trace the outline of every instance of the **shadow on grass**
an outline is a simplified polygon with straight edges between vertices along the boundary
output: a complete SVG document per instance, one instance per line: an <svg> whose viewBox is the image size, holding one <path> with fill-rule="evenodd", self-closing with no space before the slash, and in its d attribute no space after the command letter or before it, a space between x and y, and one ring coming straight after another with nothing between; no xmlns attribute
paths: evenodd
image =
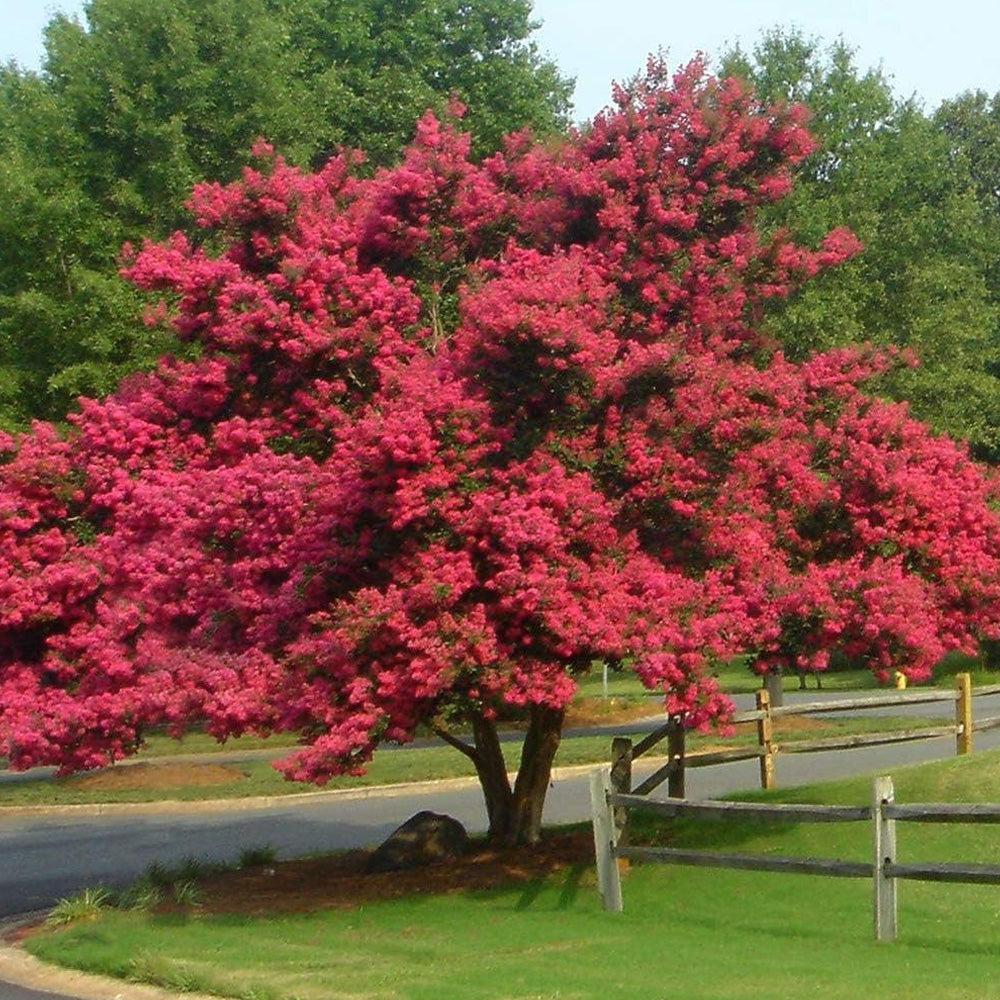
<svg viewBox="0 0 1000 1000"><path fill-rule="evenodd" d="M166 929L183 927L189 924L192 920L192 915L188 912L180 910L176 911L154 913L150 919L150 925Z"/></svg>
<svg viewBox="0 0 1000 1000"><path fill-rule="evenodd" d="M994 942L973 942L957 940L953 938L945 940L923 933L907 935L904 930L900 932L899 945L903 947L964 956L985 956L1000 957L1000 943Z"/></svg>
<svg viewBox="0 0 1000 1000"><path fill-rule="evenodd" d="M630 842L636 845L656 847L680 847L713 850L723 850L742 846L748 841L764 837L781 837L789 835L802 824L790 822L739 820L733 819L722 821L711 819L683 818L665 819L637 808L629 816L628 830Z"/></svg>
<svg viewBox="0 0 1000 1000"><path fill-rule="evenodd" d="M583 885L585 876L593 871L592 864L577 864L557 872L534 877L526 881L516 881L486 889L470 889L462 895L473 901L495 904L513 900L512 909L518 913L536 909L570 910L577 902L581 888L588 892L593 887ZM552 901L553 893L557 897Z"/></svg>
<svg viewBox="0 0 1000 1000"><path fill-rule="evenodd" d="M567 910L576 903L584 873L592 866L579 864L567 869L561 874L561 885L555 907L559 910ZM514 909L518 911L524 911L533 907L544 891L553 889L557 877L551 875L536 878L520 886L520 894Z"/></svg>

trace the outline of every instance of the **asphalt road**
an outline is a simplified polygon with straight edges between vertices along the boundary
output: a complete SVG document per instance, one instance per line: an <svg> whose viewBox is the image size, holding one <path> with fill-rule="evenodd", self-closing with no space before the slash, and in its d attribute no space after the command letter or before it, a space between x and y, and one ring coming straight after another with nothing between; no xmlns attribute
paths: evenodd
<svg viewBox="0 0 1000 1000"><path fill-rule="evenodd" d="M454 816L473 832L485 830L486 816L478 784L449 782L386 795L362 792L277 802L265 808L237 802L209 809L198 806L168 814L148 814L142 810L114 809L103 815L0 816L0 916L47 908L58 898L95 884L117 887L130 883L152 863L175 864L192 857L204 860L234 861L246 847L270 845L283 857L376 844L411 814L427 807ZM874 771L890 771L894 767L954 754L954 739L942 739L826 753L779 755L775 764L778 784L791 785ZM688 771L686 792L690 797L710 798L757 786L758 765L754 760ZM589 793L585 773L554 780L546 802L545 823L558 823L586 819L589 813ZM1000 730L976 734L976 749L1000 746ZM635 773L644 773L639 761Z"/></svg>
<svg viewBox="0 0 1000 1000"><path fill-rule="evenodd" d="M96 884L122 886L137 878L153 861L171 865L190 857L231 862L247 847L269 844L283 857L375 844L411 814L427 807L454 816L474 832L483 830L487 822L480 792L476 784L448 783L390 795L359 793L258 807L235 803L216 808L152 815L139 811L115 810L103 815L0 816L0 917L49 907L58 898ZM953 738L844 751L778 756L776 770L779 785L791 785L871 772L889 773L899 766L953 755ZM756 760L688 771L687 794L695 799L716 797L756 786L758 771ZM545 823L558 823L586 819L589 813L588 777L582 773L555 779L546 800ZM37 1000L54 995L26 992L0 983L0 1000ZM976 750L1000 746L1000 730L976 734ZM976 705L977 717L1000 714L1000 698ZM948 714L950 705L923 707L923 715ZM803 697L815 701L815 691Z"/></svg>
<svg viewBox="0 0 1000 1000"><path fill-rule="evenodd" d="M0 983L0 1000L78 1000L76 998L54 993L48 991L42 992L25 988L9 983Z"/></svg>

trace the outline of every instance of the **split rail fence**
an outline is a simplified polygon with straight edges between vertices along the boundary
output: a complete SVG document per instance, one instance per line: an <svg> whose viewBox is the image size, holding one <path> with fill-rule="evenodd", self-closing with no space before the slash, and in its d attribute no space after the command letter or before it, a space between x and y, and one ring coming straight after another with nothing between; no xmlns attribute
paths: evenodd
<svg viewBox="0 0 1000 1000"><path fill-rule="evenodd" d="M954 690L895 691L868 698L838 699L772 707L767 689L757 692L755 709L734 714L733 723L756 723L757 745L689 755L686 751L683 718L675 716L636 743L626 737L614 738L611 750L611 781L614 792L645 795L666 781L671 798L685 798L685 770L757 758L760 763L760 785L766 789L774 787L776 759L780 754L837 750L955 736L957 755L971 752L974 732L1000 727L1000 715L973 721L973 699L1000 692L1000 684L972 688L969 673L957 674ZM774 721L781 717L870 710L882 708L951 702L954 706L954 722L946 725L818 739L779 742L774 737ZM632 788L632 763L665 740L667 744L667 762Z"/></svg>
<svg viewBox="0 0 1000 1000"><path fill-rule="evenodd" d="M896 821L943 823L1000 823L1000 804L895 804L891 777L874 778L871 806L836 806L649 799L643 795L614 793L611 787L611 769L607 767L591 772L592 813L599 889L605 909L620 912L623 908L619 858L737 869L873 879L873 927L876 940L895 940L897 932L897 880L905 879L958 883L1000 884L1000 866L957 863L900 864L896 860ZM694 815L714 819L811 822L871 822L872 861L862 862L822 858L786 857L633 846L618 842L619 812L638 808L668 817Z"/></svg>

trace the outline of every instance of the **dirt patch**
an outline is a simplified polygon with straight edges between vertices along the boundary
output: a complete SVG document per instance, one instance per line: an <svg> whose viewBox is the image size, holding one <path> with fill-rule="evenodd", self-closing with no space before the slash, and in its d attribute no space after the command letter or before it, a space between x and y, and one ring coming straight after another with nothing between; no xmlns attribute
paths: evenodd
<svg viewBox="0 0 1000 1000"><path fill-rule="evenodd" d="M829 729L829 723L823 720L805 716L783 716L773 721L772 728L775 735L797 732L822 732ZM751 722L738 724L735 728L738 733L756 733L756 723Z"/></svg>
<svg viewBox="0 0 1000 1000"><path fill-rule="evenodd" d="M428 893L433 894L483 890L533 881L563 870L583 871L594 864L593 839L589 829L548 835L535 847L499 848L476 840L463 858L402 872L364 874L364 867L370 851L351 851L324 858L288 861L211 876L201 882L198 912L252 915L300 912L324 908L354 908L376 901Z"/></svg>
<svg viewBox="0 0 1000 1000"><path fill-rule="evenodd" d="M596 697L578 698L567 708L564 728L584 728L590 726L608 725L663 715L663 699L650 698Z"/></svg>
<svg viewBox="0 0 1000 1000"><path fill-rule="evenodd" d="M112 791L142 789L173 788L184 786L205 786L229 784L245 779L245 774L239 767L219 764L157 763L146 762L106 768L102 770L62 779L66 787L85 790L107 790Z"/></svg>

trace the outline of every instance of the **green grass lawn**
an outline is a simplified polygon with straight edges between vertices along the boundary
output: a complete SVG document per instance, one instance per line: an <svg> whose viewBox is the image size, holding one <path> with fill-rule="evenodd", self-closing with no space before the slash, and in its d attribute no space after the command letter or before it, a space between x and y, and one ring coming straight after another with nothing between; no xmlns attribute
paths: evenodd
<svg viewBox="0 0 1000 1000"><path fill-rule="evenodd" d="M953 687L955 674L962 671L971 673L973 686L1000 684L1000 671L988 668L982 658L958 653L948 653L935 668L933 679L921 686ZM748 669L745 657L736 657L718 666L712 671L722 690L729 694L752 694L761 687L761 678ZM831 669L822 673L823 689L831 691L855 691L873 689L879 686L871 672L866 669ZM651 696L631 670L608 671L608 697ZM604 692L603 672L598 664L591 673L578 679L580 694L588 696L601 696ZM793 672L785 672L782 677L782 689L787 692L797 691L800 687L799 677ZM816 687L815 679L809 676L806 687L811 691Z"/></svg>
<svg viewBox="0 0 1000 1000"><path fill-rule="evenodd" d="M569 870L543 881L475 892L373 903L359 909L260 919L199 916L197 911L163 916L118 911L29 940L28 948L45 959L183 989L206 990L250 1000L442 1000L657 1000L682 997L686 1000L851 1000L870 995L904 1000L989 1000L1000 997L1000 888L901 883L898 942L872 941L870 881L634 864L624 879L624 914L605 913L600 907L591 867ZM868 859L868 824L661 823L637 822L637 831L679 846ZM987 752L894 772L898 801L1000 801L1000 754ZM898 824L902 859L995 861L1000 852L1000 831L986 826ZM852 780L752 796L781 801L868 803L870 779Z"/></svg>
<svg viewBox="0 0 1000 1000"><path fill-rule="evenodd" d="M197 771L180 772L174 784L159 779L129 783L135 764L117 766L112 777L123 779L120 786L109 780L94 788L89 775L36 779L0 785L0 807L74 804L148 802L169 799L187 801L284 795L315 792L316 786L288 782L273 768L269 758L236 762L216 781L209 783L185 781L185 776ZM334 778L326 787L330 789L350 789L411 782L476 776L469 759L448 746L379 750L365 775ZM826 718L813 722L814 728L783 733L780 722L776 724L776 738L781 742L940 725L946 721L943 717L914 718L870 715L853 718ZM586 736L563 739L554 765L564 767L610 761L611 736ZM688 736L689 755L721 745L730 746L756 744L756 736L746 730L728 737L694 733ZM504 753L511 771L517 769L520 742L504 743ZM156 765L155 756L147 763Z"/></svg>

